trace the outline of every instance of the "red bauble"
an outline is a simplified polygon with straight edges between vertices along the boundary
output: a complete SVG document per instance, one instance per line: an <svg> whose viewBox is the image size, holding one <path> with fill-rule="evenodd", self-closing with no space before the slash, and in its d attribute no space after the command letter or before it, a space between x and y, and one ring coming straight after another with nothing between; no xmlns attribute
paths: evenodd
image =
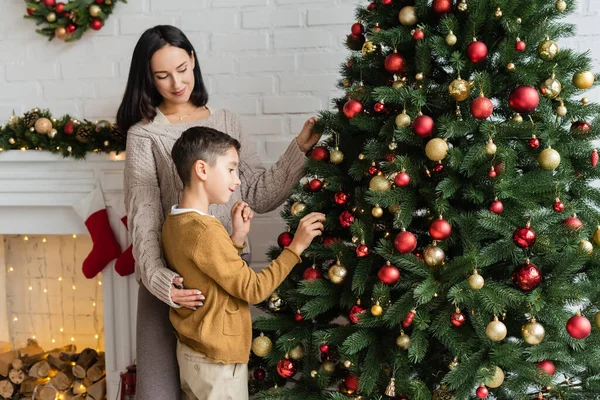
<svg viewBox="0 0 600 400"><path fill-rule="evenodd" d="M493 168L492 167L488 173L488 176L491 178L495 178L497 175L497 173L495 169Z"/></svg>
<svg viewBox="0 0 600 400"><path fill-rule="evenodd" d="M323 276L322 275L321 271L315 268L309 267L303 273L303 279L306 280L312 280L319 279Z"/></svg>
<svg viewBox="0 0 600 400"><path fill-rule="evenodd" d="M576 339L583 339L590 335L592 327L590 321L584 316L583 316L578 312L575 316L571 317L567 322L566 327L568 334L572 337Z"/></svg>
<svg viewBox="0 0 600 400"><path fill-rule="evenodd" d="M327 344L321 344L319 348L321 353L325 353L329 352L329 345Z"/></svg>
<svg viewBox="0 0 600 400"><path fill-rule="evenodd" d="M48 7L52 7L55 6L56 3L55 0L43 0L43 4Z"/></svg>
<svg viewBox="0 0 600 400"><path fill-rule="evenodd" d="M432 133L434 128L434 122L432 118L426 115L421 115L414 119L412 126L412 130L416 135L420 137L425 138L429 137Z"/></svg>
<svg viewBox="0 0 600 400"><path fill-rule="evenodd" d="M349 375L345 378L344 383L345 387L350 390L355 391L358 389L359 383L359 378L356 378L358 377L351 375Z"/></svg>
<svg viewBox="0 0 600 400"><path fill-rule="evenodd" d="M590 129L591 125L586 121L576 121L572 123L571 129L580 131L584 133L587 133Z"/></svg>
<svg viewBox="0 0 600 400"><path fill-rule="evenodd" d="M341 205L345 205L347 202L349 197L346 193L339 191L341 192L337 192L334 196L334 200L336 204Z"/></svg>
<svg viewBox="0 0 600 400"><path fill-rule="evenodd" d="M391 5L393 2L393 0L382 0L382 4L385 5Z"/></svg>
<svg viewBox="0 0 600 400"><path fill-rule="evenodd" d="M395 160L395 156L394 152L389 152L391 153L387 153L385 157L385 161L389 162L393 162Z"/></svg>
<svg viewBox="0 0 600 400"><path fill-rule="evenodd" d="M377 7L376 3L373 2L371 3L367 6L367 10L370 11L374 11L378 8Z"/></svg>
<svg viewBox="0 0 600 400"><path fill-rule="evenodd" d="M538 287L542 280L542 276L541 272L538 267L534 264L530 263L525 263L516 267L512 275L512 280L515 285L520 289L524 291L531 291Z"/></svg>
<svg viewBox="0 0 600 400"><path fill-rule="evenodd" d="M358 36L363 34L364 32L364 27L361 23L357 22L351 26L351 30L352 34Z"/></svg>
<svg viewBox="0 0 600 400"><path fill-rule="evenodd" d="M423 31L424 30L419 29L415 29L412 33L412 35L413 39L417 40L421 40L424 39L425 35Z"/></svg>
<svg viewBox="0 0 600 400"><path fill-rule="evenodd" d="M525 226L526 227L517 228L513 234L513 241L519 248L527 249L533 246L535 242L536 238L536 233L531 229L529 225Z"/></svg>
<svg viewBox="0 0 600 400"><path fill-rule="evenodd" d="M55 5L55 12L61 14L65 11L65 4L61 2L60 2Z"/></svg>
<svg viewBox="0 0 600 400"><path fill-rule="evenodd" d="M529 113L535 110L539 103L539 95L536 89L530 86L523 85L516 88L512 91L509 97L509 105L515 112L520 113Z"/></svg>
<svg viewBox="0 0 600 400"><path fill-rule="evenodd" d="M400 253L405 254L413 252L416 248L417 244L417 240L415 235L410 232L406 231L402 231L395 237L394 244L395 247Z"/></svg>
<svg viewBox="0 0 600 400"><path fill-rule="evenodd" d="M593 149L593 150L590 156L590 162L592 167L594 167L598 164L599 158L598 152L597 149Z"/></svg>
<svg viewBox="0 0 600 400"><path fill-rule="evenodd" d="M574 215L574 216L566 218L563 222L563 223L569 230L576 231L582 228L583 224L581 220Z"/></svg>
<svg viewBox="0 0 600 400"><path fill-rule="evenodd" d="M439 162L433 166L432 170L437 173L441 173L443 171L444 167L442 163L440 162Z"/></svg>
<svg viewBox="0 0 600 400"><path fill-rule="evenodd" d="M346 117L350 119L352 118L363 111L363 107L361 103L359 101L351 99L346 102L343 108L343 111Z"/></svg>
<svg viewBox="0 0 600 400"><path fill-rule="evenodd" d="M347 228L354 222L355 217L348 211L343 211L340 215L339 220L342 227Z"/></svg>
<svg viewBox="0 0 600 400"><path fill-rule="evenodd" d="M449 238L451 234L451 225L445 220L441 217L432 222L429 228L429 232L431 237L436 240L445 240Z"/></svg>
<svg viewBox="0 0 600 400"><path fill-rule="evenodd" d="M565 207L564 203L563 203L558 197L553 205L553 208L555 212L560 212L564 211Z"/></svg>
<svg viewBox="0 0 600 400"><path fill-rule="evenodd" d="M361 245L357 246L355 250L357 257L362 258L363 258L369 255L369 250L368 246L364 244L359 244Z"/></svg>
<svg viewBox="0 0 600 400"><path fill-rule="evenodd" d="M366 311L364 308L359 305L354 305L351 309L349 313L349 320L353 323L357 323L359 320L359 315L365 313Z"/></svg>
<svg viewBox="0 0 600 400"><path fill-rule="evenodd" d="M451 12L453 4L452 5L452 0L433 0L432 7L433 11L437 14L443 14Z"/></svg>
<svg viewBox="0 0 600 400"><path fill-rule="evenodd" d="M277 371L278 373L281 377L286 379L292 377L296 372L296 365L294 361L289 359L285 359L280 360L277 365Z"/></svg>
<svg viewBox="0 0 600 400"><path fill-rule="evenodd" d="M286 247L290 245L293 239L293 235L289 232L282 232L278 237L277 241L278 245L282 248Z"/></svg>
<svg viewBox="0 0 600 400"><path fill-rule="evenodd" d="M476 390L476 394L478 398L483 399L487 398L489 394L489 392L486 386L482 385Z"/></svg>
<svg viewBox="0 0 600 400"><path fill-rule="evenodd" d="M392 285L397 283L400 278L400 273L397 267L391 264L387 264L380 268L378 275L379 280L383 283L388 285Z"/></svg>
<svg viewBox="0 0 600 400"><path fill-rule="evenodd" d="M74 132L75 125L73 121L69 121L67 122L66 122L63 128L64 133L67 135L72 135Z"/></svg>
<svg viewBox="0 0 600 400"><path fill-rule="evenodd" d="M410 183L410 177L406 172L402 171L402 172L396 174L394 178L394 182L397 186L401 187L405 187L409 185Z"/></svg>
<svg viewBox="0 0 600 400"><path fill-rule="evenodd" d="M540 142L538 138L534 136L528 142L529 147L533 149L535 149L539 148L540 144Z"/></svg>
<svg viewBox="0 0 600 400"><path fill-rule="evenodd" d="M468 45L467 50L467 56L472 63L478 63L482 61L487 57L488 51L487 46L483 42L479 41L473 41Z"/></svg>
<svg viewBox="0 0 600 400"><path fill-rule="evenodd" d="M105 0L96 0L96 3L99 4L104 4Z"/></svg>
<svg viewBox="0 0 600 400"><path fill-rule="evenodd" d="M254 369L253 374L254 379L258 381L261 381L265 379L266 373L264 369L260 367Z"/></svg>
<svg viewBox="0 0 600 400"><path fill-rule="evenodd" d="M93 19L90 24L91 29L98 31L99 30L103 27L103 24L101 20L97 19Z"/></svg>
<svg viewBox="0 0 600 400"><path fill-rule="evenodd" d="M405 317L402 324L404 328L407 328L412 325L413 322L416 314L416 311L413 309L409 311Z"/></svg>
<svg viewBox="0 0 600 400"><path fill-rule="evenodd" d="M385 105L383 103L379 102L376 102L373 108L375 112L380 113L384 111L385 109Z"/></svg>
<svg viewBox="0 0 600 400"><path fill-rule="evenodd" d="M302 321L303 319L303 317L301 313L297 312L296 314L295 312L295 321L298 322Z"/></svg>
<svg viewBox="0 0 600 400"><path fill-rule="evenodd" d="M550 375L554 375L556 370L555 367L556 366L552 363L553 362L548 360L544 360L537 363L537 367L544 371Z"/></svg>
<svg viewBox="0 0 600 400"><path fill-rule="evenodd" d="M34 8L27 8L27 14L31 16L32 16L35 10Z"/></svg>
<svg viewBox="0 0 600 400"><path fill-rule="evenodd" d="M310 155L312 158L318 161L326 161L329 157L329 152L327 148L323 146L317 146L311 150Z"/></svg>
<svg viewBox="0 0 600 400"><path fill-rule="evenodd" d="M505 166L504 162L500 162L502 163L496 165L493 167L496 172L498 174L503 172L505 167Z"/></svg>
<svg viewBox="0 0 600 400"><path fill-rule="evenodd" d="M69 33L73 33L77 28L74 24L68 24L66 27L67 32Z"/></svg>
<svg viewBox="0 0 600 400"><path fill-rule="evenodd" d="M371 175L375 175L379 172L376 166L370 166L368 170L368 173Z"/></svg>
<svg viewBox="0 0 600 400"><path fill-rule="evenodd" d="M384 62L384 66L386 70L390 73L394 74L398 74L402 72L406 69L406 62L404 58L400 54L396 53L390 53L386 58Z"/></svg>
<svg viewBox="0 0 600 400"><path fill-rule="evenodd" d="M499 200L495 200L490 204L489 209L491 212L499 215L500 214L503 212L503 203Z"/></svg>
<svg viewBox="0 0 600 400"><path fill-rule="evenodd" d="M323 186L323 182L319 179L315 178L316 179L312 179L309 183L309 187L310 191L315 192L317 192L321 190Z"/></svg>
<svg viewBox="0 0 600 400"><path fill-rule="evenodd" d="M456 312L451 315L450 322L451 322L453 326L458 327L462 326L466 322L466 318L464 314L458 310Z"/></svg>
<svg viewBox="0 0 600 400"><path fill-rule="evenodd" d="M521 52L525 51L526 47L526 43L524 41L520 40L517 40L515 44L515 50L519 52Z"/></svg>
<svg viewBox="0 0 600 400"><path fill-rule="evenodd" d="M482 120L486 119L492 115L494 109L492 101L484 96L480 96L473 100L471 104L471 112L474 118Z"/></svg>
<svg viewBox="0 0 600 400"><path fill-rule="evenodd" d="M329 234L325 236L324 236L322 241L323 245L328 246L329 246L334 243L338 243L339 242L339 238L330 234Z"/></svg>

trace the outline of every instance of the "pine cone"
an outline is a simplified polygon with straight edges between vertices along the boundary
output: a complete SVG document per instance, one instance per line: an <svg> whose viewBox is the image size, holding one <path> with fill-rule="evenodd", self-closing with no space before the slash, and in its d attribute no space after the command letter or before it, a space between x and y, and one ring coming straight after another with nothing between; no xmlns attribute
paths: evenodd
<svg viewBox="0 0 600 400"><path fill-rule="evenodd" d="M125 143L126 141L126 134L125 134L117 127L113 125L110 130L109 133L110 138L116 143Z"/></svg>
<svg viewBox="0 0 600 400"><path fill-rule="evenodd" d="M92 129L90 124L82 124L77 127L77 131L75 135L76 140L80 142L81 143L87 143L92 137L94 133L93 129Z"/></svg>
<svg viewBox="0 0 600 400"><path fill-rule="evenodd" d="M35 110L32 110L28 112L25 112L23 117L23 121L26 127L26 128L30 128L34 126L36 121L40 118L40 116L39 112Z"/></svg>

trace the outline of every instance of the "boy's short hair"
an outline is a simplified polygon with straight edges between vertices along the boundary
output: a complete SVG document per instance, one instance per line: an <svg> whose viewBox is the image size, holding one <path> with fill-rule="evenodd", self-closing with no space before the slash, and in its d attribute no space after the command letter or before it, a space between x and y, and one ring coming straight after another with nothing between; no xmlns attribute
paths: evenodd
<svg viewBox="0 0 600 400"><path fill-rule="evenodd" d="M193 127L184 131L175 143L172 149L171 154L179 176L185 186L189 185L191 181L191 174L194 163L199 160L203 160L211 166L215 164L217 157L225 154L230 148L234 148L238 153L241 146L239 141L233 138L227 134L212 128L206 127Z"/></svg>

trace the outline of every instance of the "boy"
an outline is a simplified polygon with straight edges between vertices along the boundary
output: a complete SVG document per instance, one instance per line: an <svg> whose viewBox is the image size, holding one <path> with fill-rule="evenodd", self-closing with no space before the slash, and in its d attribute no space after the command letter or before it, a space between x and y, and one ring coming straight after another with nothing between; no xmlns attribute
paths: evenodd
<svg viewBox="0 0 600 400"><path fill-rule="evenodd" d="M252 324L248 303L260 303L281 283L297 263L301 261L299 256L309 245L315 236L321 235L325 216L320 213L310 213L301 220L292 242L272 264L257 274L239 257L250 228L251 210L246 220L241 216L248 204L238 201L232 208L232 233L231 238L221 222L208 214L209 204L226 204L241 182L237 174L239 142L224 133L205 127L194 127L185 131L175 144L171 154L184 187L180 204L173 207L163 226L162 239L165 258L170 267L181 275L189 286L201 289L206 295L204 306L195 310L184 308L170 309L170 319L178 335L177 355L184 398L206 400L221 400L226 399L243 400L248 398L247 367L252 337Z"/></svg>

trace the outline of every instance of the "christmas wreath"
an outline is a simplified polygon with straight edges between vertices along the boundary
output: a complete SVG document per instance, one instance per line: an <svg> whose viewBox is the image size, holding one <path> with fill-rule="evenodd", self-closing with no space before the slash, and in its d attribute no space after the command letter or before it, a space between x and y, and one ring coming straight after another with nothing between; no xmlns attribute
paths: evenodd
<svg viewBox="0 0 600 400"><path fill-rule="evenodd" d="M35 108L19 117L13 113L5 127L0 127L0 152L7 150L42 150L61 154L65 157L74 157L82 160L88 152L118 153L125 150L125 137L111 122L104 120L92 122L86 120L80 121L66 115L59 119L53 118L49 110L42 110Z"/></svg>
<svg viewBox="0 0 600 400"><path fill-rule="evenodd" d="M127 2L127 0L72 0L65 3L54 0L40 0L26 1L27 7L27 13L24 17L28 19L33 19L37 25L47 24L48 25L38 29L36 31L44 36L48 36L50 41L55 37L67 41L72 41L80 39L84 32L90 28L94 30L99 30L104 26L104 22L112 12L117 1Z"/></svg>

